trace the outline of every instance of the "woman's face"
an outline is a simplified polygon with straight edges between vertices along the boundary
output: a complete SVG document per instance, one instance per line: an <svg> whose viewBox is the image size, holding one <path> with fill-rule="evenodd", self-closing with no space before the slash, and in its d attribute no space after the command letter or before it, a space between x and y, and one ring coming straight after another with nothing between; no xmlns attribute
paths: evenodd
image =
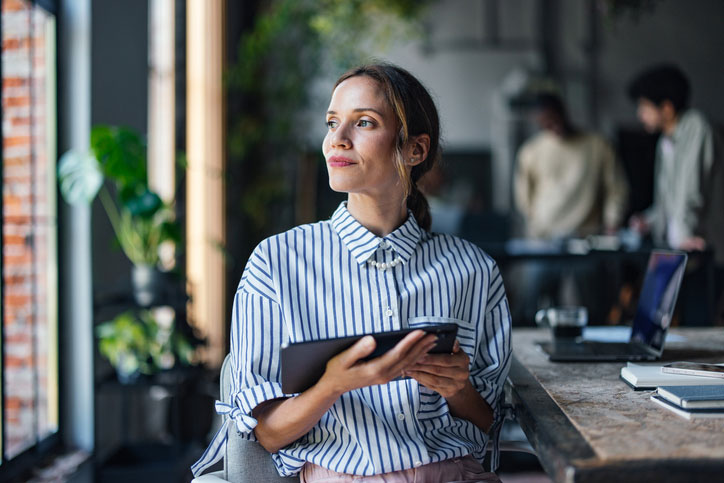
<svg viewBox="0 0 724 483"><path fill-rule="evenodd" d="M402 196L404 190L393 160L398 130L396 118L377 82L366 76L357 76L345 80L334 90L326 116L328 130L323 143L323 151L328 169L330 186L334 191L368 195L376 198L397 199L396 193Z"/></svg>

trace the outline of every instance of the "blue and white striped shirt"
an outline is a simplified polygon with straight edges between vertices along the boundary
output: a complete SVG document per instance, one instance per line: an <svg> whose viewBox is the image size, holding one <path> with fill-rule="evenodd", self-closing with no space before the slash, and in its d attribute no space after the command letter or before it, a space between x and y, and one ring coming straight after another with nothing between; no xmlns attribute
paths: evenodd
<svg viewBox="0 0 724 483"><path fill-rule="evenodd" d="M496 412L510 363L511 322L502 279L495 262L475 245L450 235L428 233L420 228L410 212L406 223L382 239L353 219L343 202L330 220L301 226L264 240L251 255L235 295L231 332L232 406L225 409L246 438L254 440L252 409L264 401L287 396L281 390L280 349L283 343L385 331L436 323L457 323L459 343L470 359L470 377L474 386ZM346 392L306 435L271 456L282 476L297 474L306 461L343 473L369 475L401 470L470 454L482 461L489 437L470 421L452 416L444 398L411 379L405 379ZM195 473L203 471L227 437L221 434L194 468ZM367 263L369 259L385 263L401 257L403 263L383 271Z"/></svg>

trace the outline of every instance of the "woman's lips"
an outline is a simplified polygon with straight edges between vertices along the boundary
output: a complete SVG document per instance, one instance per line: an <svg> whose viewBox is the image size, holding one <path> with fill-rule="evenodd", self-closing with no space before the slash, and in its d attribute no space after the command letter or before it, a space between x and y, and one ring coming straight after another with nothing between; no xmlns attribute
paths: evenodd
<svg viewBox="0 0 724 483"><path fill-rule="evenodd" d="M327 164L331 167L343 167L352 165L357 163L350 159L340 156L332 156L327 160Z"/></svg>

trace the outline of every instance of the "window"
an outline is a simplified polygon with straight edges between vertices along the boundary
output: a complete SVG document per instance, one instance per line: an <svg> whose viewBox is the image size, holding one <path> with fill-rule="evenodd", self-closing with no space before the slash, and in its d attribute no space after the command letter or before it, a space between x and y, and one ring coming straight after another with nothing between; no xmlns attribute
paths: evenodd
<svg viewBox="0 0 724 483"><path fill-rule="evenodd" d="M2 0L2 172L2 201L0 205L2 236L0 303L2 318L0 373L0 385L2 410L0 448L2 466L46 441L58 432L58 310L56 174L56 119L55 16L42 6L51 2L20 0Z"/></svg>

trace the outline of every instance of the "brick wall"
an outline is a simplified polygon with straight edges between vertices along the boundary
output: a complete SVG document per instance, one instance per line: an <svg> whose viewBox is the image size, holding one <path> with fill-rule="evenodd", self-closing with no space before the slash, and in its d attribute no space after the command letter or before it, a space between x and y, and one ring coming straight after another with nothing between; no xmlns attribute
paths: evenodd
<svg viewBox="0 0 724 483"><path fill-rule="evenodd" d="M55 254L56 250L55 217L55 154L52 146L54 123L47 127L55 112L46 95L46 82L55 82L52 52L47 52L47 36L48 14L22 0L2 0L2 110L3 144L3 218L2 231L4 335L3 385L6 413L4 424L6 437L4 450L6 458L11 458L57 428L57 369L55 365L56 316L55 295L57 291Z"/></svg>

